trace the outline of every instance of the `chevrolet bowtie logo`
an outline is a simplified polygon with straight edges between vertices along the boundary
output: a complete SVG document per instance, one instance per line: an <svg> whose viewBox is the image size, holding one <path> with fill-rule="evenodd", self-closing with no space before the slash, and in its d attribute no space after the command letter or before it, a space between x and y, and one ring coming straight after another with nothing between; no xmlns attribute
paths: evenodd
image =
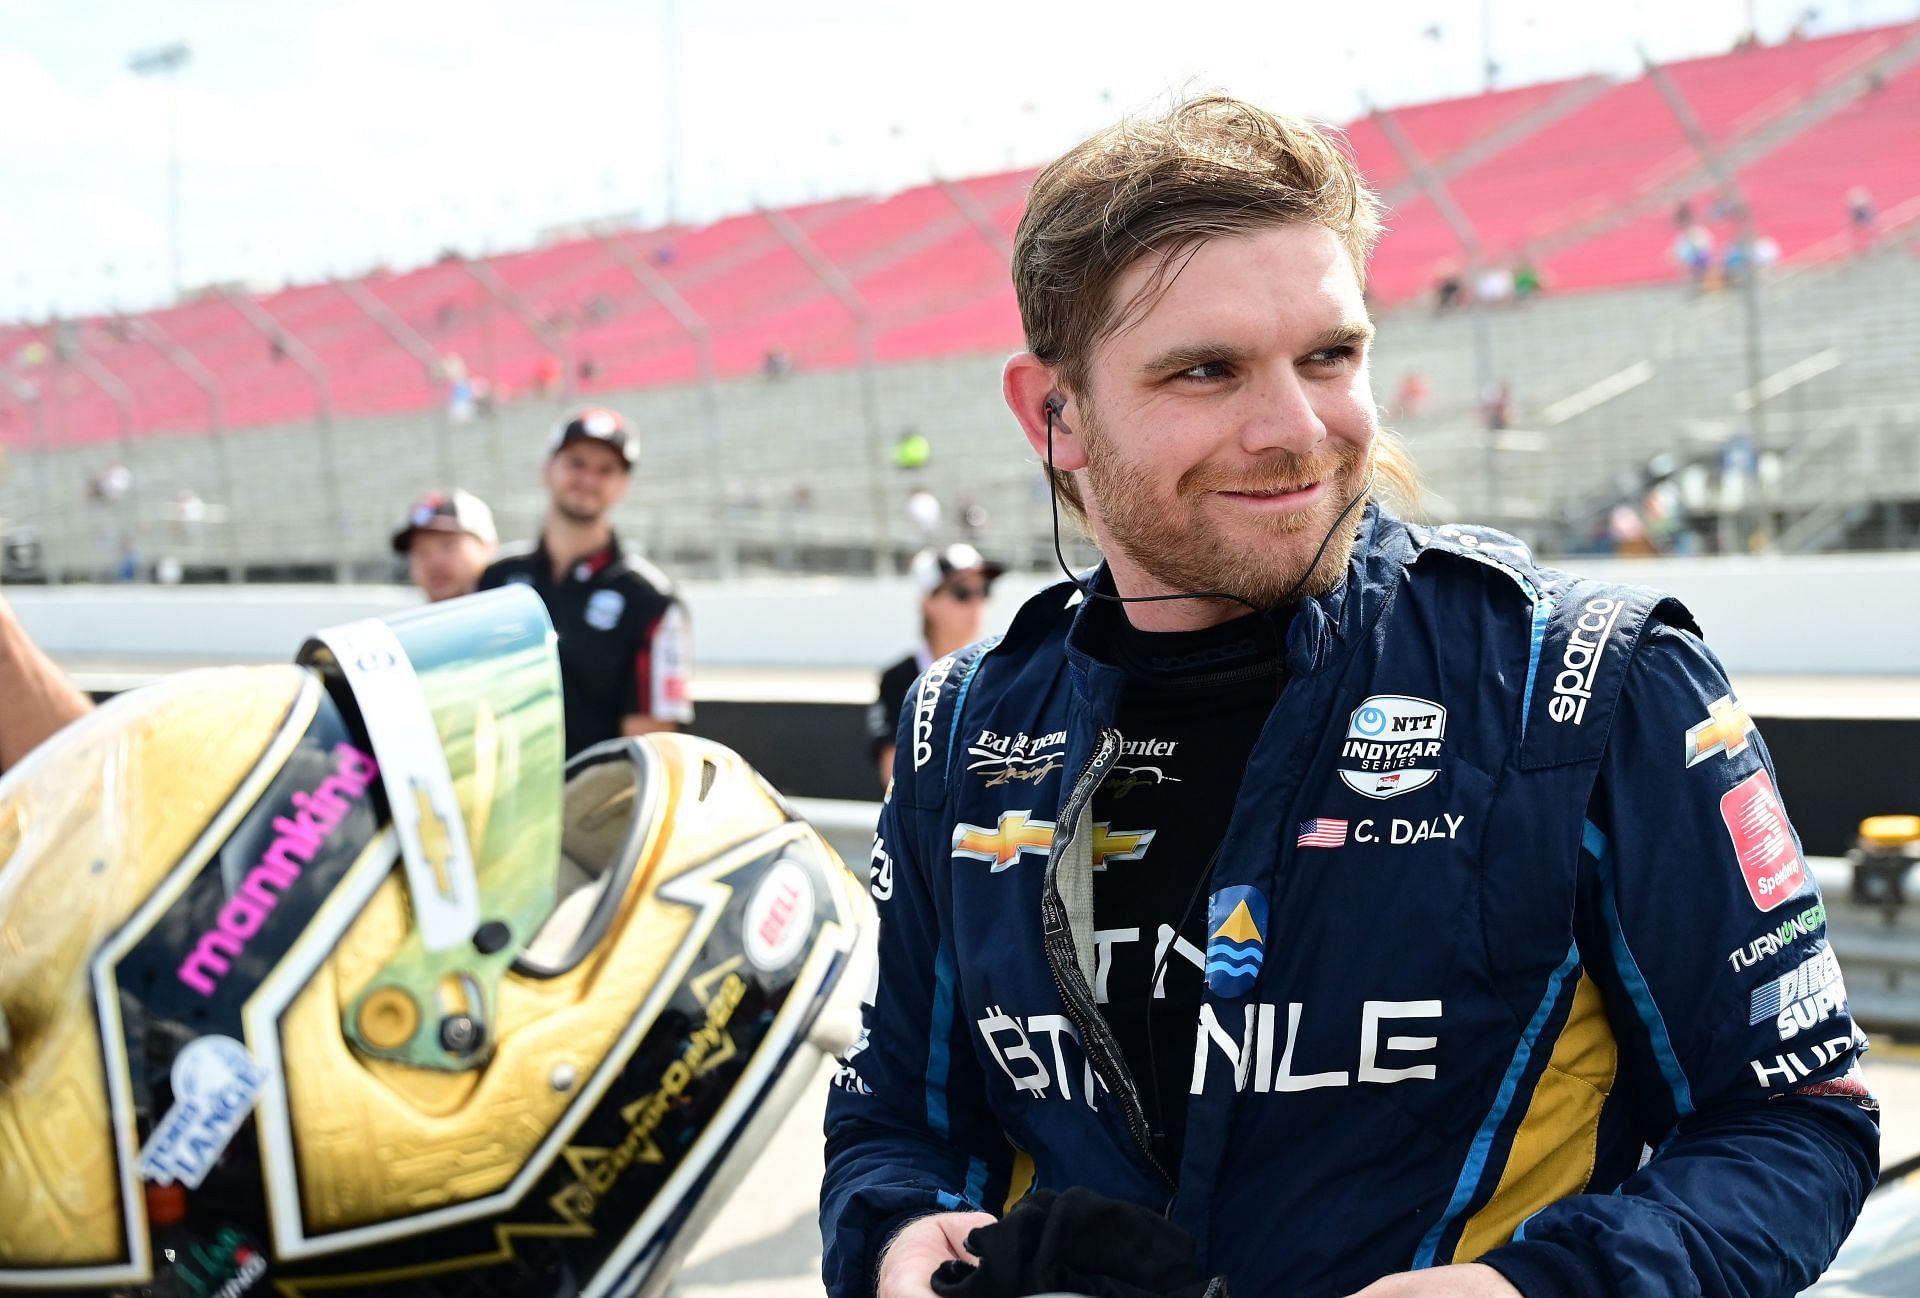
<svg viewBox="0 0 1920 1298"><path fill-rule="evenodd" d="M962 823L955 826L952 841L952 855L990 862L994 873L1010 868L1023 851L1045 856L1053 845L1055 822L1029 819L1026 811L1001 812L996 829ZM1108 861L1142 859L1156 831L1113 831L1105 821L1094 825L1093 855L1094 869L1102 869Z"/></svg>
<svg viewBox="0 0 1920 1298"><path fill-rule="evenodd" d="M1756 729L1746 709L1729 694L1709 704L1709 717L1688 730L1686 736L1686 766L1691 767L1718 753L1731 757L1749 748L1748 735Z"/></svg>
<svg viewBox="0 0 1920 1298"><path fill-rule="evenodd" d="M416 780L412 785L416 803L416 815L421 849L434 874L435 884L442 898L453 899L454 890L449 868L449 839L445 820L433 806L428 791Z"/></svg>

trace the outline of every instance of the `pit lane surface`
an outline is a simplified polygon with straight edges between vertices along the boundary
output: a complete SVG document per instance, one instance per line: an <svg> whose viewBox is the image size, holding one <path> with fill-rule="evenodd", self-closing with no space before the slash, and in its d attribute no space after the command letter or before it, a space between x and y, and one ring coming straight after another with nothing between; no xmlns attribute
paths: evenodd
<svg viewBox="0 0 1920 1298"><path fill-rule="evenodd" d="M825 1106L827 1070L823 1069L687 1260L674 1293L680 1298L822 1298L816 1197L822 1171L821 1126ZM1883 1162L1886 1166L1920 1153L1920 1046L1877 1040L1865 1063L1869 1078L1883 1105Z"/></svg>

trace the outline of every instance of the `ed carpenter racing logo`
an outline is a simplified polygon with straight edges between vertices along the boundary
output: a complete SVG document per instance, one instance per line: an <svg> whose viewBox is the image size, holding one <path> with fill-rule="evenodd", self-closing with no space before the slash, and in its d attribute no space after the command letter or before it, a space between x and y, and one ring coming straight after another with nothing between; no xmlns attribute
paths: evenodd
<svg viewBox="0 0 1920 1298"><path fill-rule="evenodd" d="M1559 723L1581 724L1604 648L1612 633L1622 608L1620 601L1603 597L1597 597L1586 602L1562 653L1562 661L1547 708L1550 718Z"/></svg>

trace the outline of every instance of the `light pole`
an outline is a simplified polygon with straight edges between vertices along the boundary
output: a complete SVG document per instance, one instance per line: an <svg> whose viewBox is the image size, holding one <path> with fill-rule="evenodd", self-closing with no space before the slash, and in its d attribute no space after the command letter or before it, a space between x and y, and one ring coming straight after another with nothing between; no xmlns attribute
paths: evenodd
<svg viewBox="0 0 1920 1298"><path fill-rule="evenodd" d="M179 138L178 73L191 59L190 49L182 41L137 53L128 60L128 69L139 76L164 76L168 78L168 168L170 256L173 294L177 301L183 290L180 223L180 159Z"/></svg>

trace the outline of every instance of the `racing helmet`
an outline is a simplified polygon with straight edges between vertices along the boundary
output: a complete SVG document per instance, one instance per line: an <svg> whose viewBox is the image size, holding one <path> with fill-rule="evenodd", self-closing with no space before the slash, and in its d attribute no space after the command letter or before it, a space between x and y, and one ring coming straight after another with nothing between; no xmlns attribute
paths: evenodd
<svg viewBox="0 0 1920 1298"><path fill-rule="evenodd" d="M191 671L120 696L58 735L0 780L0 1291L226 1296L654 1294L798 1090L857 1034L866 895L830 849L744 761L721 746L681 735L612 741L565 760L554 636L537 596L514 586L316 635L293 665Z"/></svg>

